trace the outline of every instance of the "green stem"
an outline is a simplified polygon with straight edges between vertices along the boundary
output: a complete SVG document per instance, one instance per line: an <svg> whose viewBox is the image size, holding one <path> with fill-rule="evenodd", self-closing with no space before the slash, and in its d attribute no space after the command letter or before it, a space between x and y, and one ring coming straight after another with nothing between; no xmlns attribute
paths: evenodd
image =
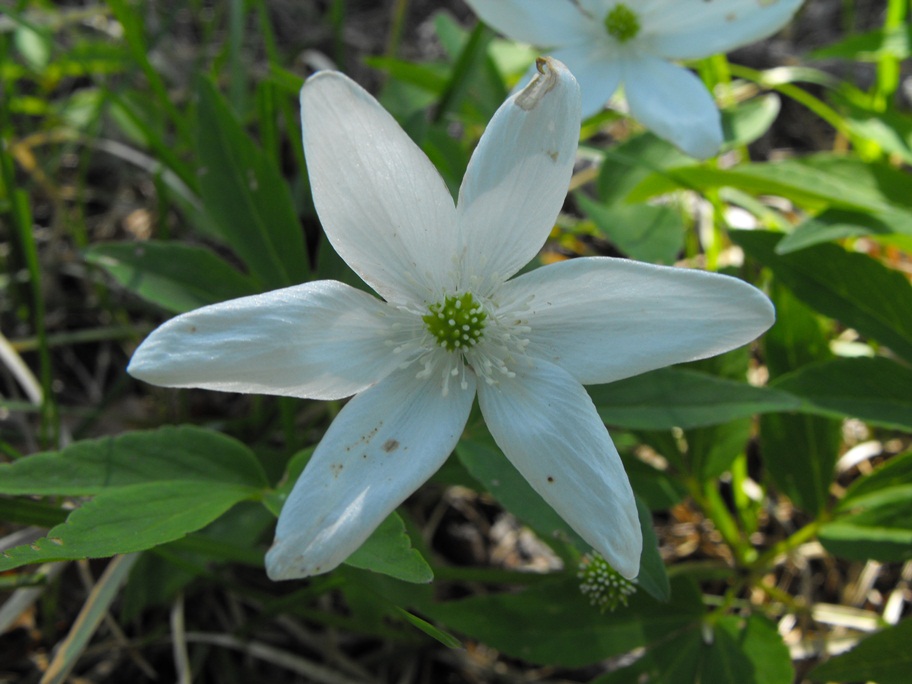
<svg viewBox="0 0 912 684"><path fill-rule="evenodd" d="M243 121L245 116L246 70L242 62L241 55L244 33L244 22L246 17L244 0L231 0L229 7L229 70L230 74L229 93L229 98L234 110Z"/></svg>
<svg viewBox="0 0 912 684"><path fill-rule="evenodd" d="M782 554L786 554L801 545L815 538L825 520L819 519L809 523L792 534L787 538L779 542L768 549L758 557L751 564L751 569L755 572L763 572L772 564L776 557Z"/></svg>
<svg viewBox="0 0 912 684"><path fill-rule="evenodd" d="M67 346L75 344L94 342L137 338L151 331L152 326L142 325L119 325L99 328L73 331L47 335L44 340L48 347ZM12 348L19 352L27 352L40 349L41 341L38 337L29 337L9 342Z"/></svg>
<svg viewBox="0 0 912 684"><path fill-rule="evenodd" d="M397 57L409 6L409 0L395 0L392 10L392 17L391 26L386 48L386 56L390 58Z"/></svg>
<svg viewBox="0 0 912 684"><path fill-rule="evenodd" d="M791 83L785 83L771 82L763 72L738 65L730 65L731 72L734 76L748 80L770 90L778 92L801 104L829 124L838 132L848 138L852 137L851 131L841 115L835 110L825 103L804 90Z"/></svg>
<svg viewBox="0 0 912 684"><path fill-rule="evenodd" d="M338 69L342 71L346 71L346 55L344 39L344 31L346 12L346 0L333 0L329 9L333 38L333 58Z"/></svg>
<svg viewBox="0 0 912 684"><path fill-rule="evenodd" d="M44 448L56 446L59 428L56 406L53 400L51 358L47 338L41 272L36 243L34 239L31 211L28 194L23 190L17 188L14 163L8 150L11 146L13 135L10 127L8 105L13 95L11 83L6 83L0 92L0 180L8 198L10 217L16 239L29 275L29 288L32 302L31 313L33 326L38 343L39 377L42 391L39 439Z"/></svg>
<svg viewBox="0 0 912 684"><path fill-rule="evenodd" d="M900 82L900 61L894 54L884 53L878 61L876 82L872 96L872 108L879 112L887 111ZM908 7L908 0L888 0L887 8L883 27L885 35L902 29L906 18Z"/></svg>
<svg viewBox="0 0 912 684"><path fill-rule="evenodd" d="M757 553L744 537L734 518L729 512L714 482L702 483L695 478L691 477L686 482L691 495L700 507L713 523L725 542L731 549L740 565L747 565L751 564Z"/></svg>

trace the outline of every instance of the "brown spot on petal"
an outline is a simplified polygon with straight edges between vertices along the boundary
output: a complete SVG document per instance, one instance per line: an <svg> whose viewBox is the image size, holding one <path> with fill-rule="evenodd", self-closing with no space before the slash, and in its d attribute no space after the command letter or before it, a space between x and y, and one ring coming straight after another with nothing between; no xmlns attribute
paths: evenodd
<svg viewBox="0 0 912 684"><path fill-rule="evenodd" d="M553 483L555 480L555 478L554 477L549 475L548 477L547 475L547 480L549 483Z"/></svg>
<svg viewBox="0 0 912 684"><path fill-rule="evenodd" d="M334 478L338 478L344 468L343 464L339 463L330 465L330 469Z"/></svg>
<svg viewBox="0 0 912 684"><path fill-rule="evenodd" d="M394 439L389 439L384 443L382 447L385 452L390 453L397 449L401 445L398 441Z"/></svg>

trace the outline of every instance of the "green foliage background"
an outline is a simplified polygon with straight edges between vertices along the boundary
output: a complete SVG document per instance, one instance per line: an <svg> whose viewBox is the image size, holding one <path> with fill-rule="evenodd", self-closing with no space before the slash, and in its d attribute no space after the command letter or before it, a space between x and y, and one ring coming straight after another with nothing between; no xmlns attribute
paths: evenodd
<svg viewBox="0 0 912 684"><path fill-rule="evenodd" d="M117 634L113 671L136 680L226 681L517 681L540 672L556 681L785 683L795 681L906 682L912 663L908 644L912 542L912 116L901 93L912 42L908 2L888 1L869 31L853 28L866 3L843 2L843 34L795 63L757 71L716 56L690 64L723 104L726 142L720 157L699 163L612 110L583 122L580 172L542 261L599 253L726 272L760 286L777 305L778 322L753 348L588 389L622 454L638 498L646 543L637 592L626 605L603 615L579 592L578 564L589 549L508 465L479 420L472 420L448 465L337 571L302 583L267 584L261 565L281 503L340 405L289 399L218 397L138 386L123 371L132 349L160 320L203 305L323 277L360 284L323 238L310 198L295 101L309 67L329 60L365 81L433 161L454 193L483 127L536 55L470 19L400 0L372 10L339 0L288 7L259 0L176 4L108 0L100 3L9 2L0 7L0 354L3 382L0 429L0 634L3 641L30 610L38 627L29 649L58 648L42 667L0 662L0 670L52 683L77 672L97 682L101 634ZM446 506L478 522L499 515L536 540L524 560L461 563L437 533ZM804 145L775 150L785 116L817 131ZM365 56L356 34L387 9L382 49ZM194 32L193 51L173 55L176 31ZM301 23L303 39L294 41L279 20L287 10ZM410 21L421 19L431 44L408 43ZM233 605L234 615L213 621L212 601ZM77 560L83 584L60 564ZM856 69L872 76L865 86L848 77Z"/></svg>

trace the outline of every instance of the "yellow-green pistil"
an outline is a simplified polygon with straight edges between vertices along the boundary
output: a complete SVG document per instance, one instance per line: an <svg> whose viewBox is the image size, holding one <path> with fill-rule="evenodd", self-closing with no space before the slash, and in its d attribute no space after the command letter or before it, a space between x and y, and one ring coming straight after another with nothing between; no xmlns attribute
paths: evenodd
<svg viewBox="0 0 912 684"><path fill-rule="evenodd" d="M604 22L607 32L621 43L624 43L635 37L640 32L640 24L637 14L623 4L617 4L607 15Z"/></svg>
<svg viewBox="0 0 912 684"><path fill-rule="evenodd" d="M439 345L449 351L454 351L474 347L481 338L487 315L478 304L470 292L457 296L446 296L444 301L430 305L428 314L422 317L428 329L435 337Z"/></svg>

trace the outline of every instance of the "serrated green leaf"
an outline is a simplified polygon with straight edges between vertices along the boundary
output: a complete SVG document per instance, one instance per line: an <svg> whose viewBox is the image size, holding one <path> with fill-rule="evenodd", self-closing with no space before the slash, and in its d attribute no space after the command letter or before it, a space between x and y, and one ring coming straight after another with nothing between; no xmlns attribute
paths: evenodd
<svg viewBox="0 0 912 684"><path fill-rule="evenodd" d="M811 680L824 682L874 681L878 684L907 684L912 667L912 649L908 648L912 640L912 619L907 618L898 624L887 628L863 640L851 650L830 659L814 668L808 675Z"/></svg>
<svg viewBox="0 0 912 684"><path fill-rule="evenodd" d="M9 464L0 464L0 492L7 494L34 494L83 495L96 493L111 488L158 482L194 482L199 487L208 484L266 487L268 483L261 466L252 452L240 442L221 434L191 426L169 427L151 431L128 433L124 435L77 442L58 452L45 452L26 457Z"/></svg>
<svg viewBox="0 0 912 684"><path fill-rule="evenodd" d="M253 143L233 115L223 98L207 79L199 79L198 150L200 164L200 188L204 206L225 239L266 289L288 286L305 281L309 275L302 231L287 184L269 157Z"/></svg>
<svg viewBox="0 0 912 684"><path fill-rule="evenodd" d="M727 614L712 623L693 625L651 649L633 665L594 680L591 684L625 684L636 681L645 681L651 684L691 684L695 682L735 684L788 684L794 680L794 672L788 650L775 628L769 621L757 614L744 618Z"/></svg>
<svg viewBox="0 0 912 684"><path fill-rule="evenodd" d="M795 253L780 255L775 252L782 235L763 231L733 231L730 238L745 250L747 254L772 270L775 276L798 297L821 313L831 317L882 343L907 360L912 360L912 285L905 276L860 253L851 253L836 245L822 244Z"/></svg>
<svg viewBox="0 0 912 684"><path fill-rule="evenodd" d="M51 529L47 536L31 544L16 547L0 554L0 571L34 563L83 558L98 558L144 550L182 537L207 525L235 504L259 494L255 487L224 483L210 487L200 482L177 481L173 482L153 482L113 488L103 492L71 513L66 522Z"/></svg>
<svg viewBox="0 0 912 684"><path fill-rule="evenodd" d="M626 255L636 260L662 264L673 264L684 247L684 223L680 212L672 206L632 205L604 205L589 198L581 192L574 195L579 207L595 224L598 229Z"/></svg>
<svg viewBox="0 0 912 684"><path fill-rule="evenodd" d="M676 427L689 428L720 424L759 413L796 410L801 402L785 392L759 387L681 368L664 368L627 379L605 385L594 385L586 387L600 415L607 424L634 429L658 430Z"/></svg>
<svg viewBox="0 0 912 684"><path fill-rule="evenodd" d="M384 574L407 582L418 583L427 583L433 580L433 571L418 551L413 548L402 519L394 512L384 520L359 549L346 559L345 563L351 566Z"/></svg>
<svg viewBox="0 0 912 684"><path fill-rule="evenodd" d="M122 286L141 297L173 313L182 313L202 306L256 293L258 290L250 279L240 273L208 249L171 242L102 243L91 246L85 253L87 261L103 268Z"/></svg>
<svg viewBox="0 0 912 684"><path fill-rule="evenodd" d="M881 357L863 358L841 358L810 365L775 380L771 384L775 389L783 390L801 398L806 402L805 410L836 417L855 417L875 425L896 429L912 431L912 369Z"/></svg>

